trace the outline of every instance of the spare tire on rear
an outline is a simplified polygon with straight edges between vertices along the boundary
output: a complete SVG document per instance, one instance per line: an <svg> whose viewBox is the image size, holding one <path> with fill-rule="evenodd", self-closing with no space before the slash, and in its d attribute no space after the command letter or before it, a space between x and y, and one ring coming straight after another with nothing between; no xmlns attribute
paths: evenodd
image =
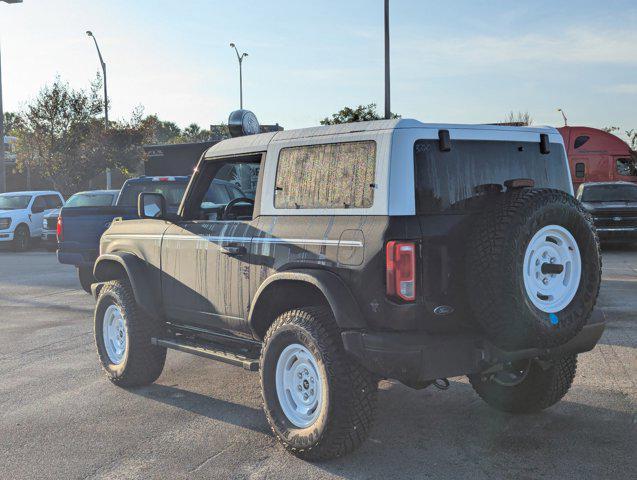
<svg viewBox="0 0 637 480"><path fill-rule="evenodd" d="M598 239L590 217L576 200L564 192L556 190L524 188L494 195L488 207L479 214L473 227L466 257L466 273L469 301L475 320L495 345L508 350L534 347L549 348L564 344L576 336L587 322L596 302L601 278L601 262Z"/></svg>

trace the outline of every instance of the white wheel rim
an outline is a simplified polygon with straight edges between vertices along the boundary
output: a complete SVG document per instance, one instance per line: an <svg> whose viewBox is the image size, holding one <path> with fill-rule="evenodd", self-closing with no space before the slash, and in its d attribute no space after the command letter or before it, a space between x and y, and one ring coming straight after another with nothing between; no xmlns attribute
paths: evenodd
<svg viewBox="0 0 637 480"><path fill-rule="evenodd" d="M544 227L535 234L527 247L524 259L524 283L527 294L532 303L541 311L553 314L562 310L568 306L576 294L580 283L582 265L580 253L577 243L571 233L563 227L556 225L549 225ZM552 323L557 324L559 320L554 314L551 318ZM548 269L561 268L561 273L555 270L547 272Z"/></svg>
<svg viewBox="0 0 637 480"><path fill-rule="evenodd" d="M103 317L103 338L106 351L109 358L113 364L118 365L123 361L125 354L128 334L126 322L122 314L120 307L116 305L110 305L106 310Z"/></svg>
<svg viewBox="0 0 637 480"><path fill-rule="evenodd" d="M291 344L282 351L276 364L276 390L280 406L289 421L299 428L307 428L315 422L320 414L323 396L323 391L322 379L316 359L308 349L300 344Z"/></svg>

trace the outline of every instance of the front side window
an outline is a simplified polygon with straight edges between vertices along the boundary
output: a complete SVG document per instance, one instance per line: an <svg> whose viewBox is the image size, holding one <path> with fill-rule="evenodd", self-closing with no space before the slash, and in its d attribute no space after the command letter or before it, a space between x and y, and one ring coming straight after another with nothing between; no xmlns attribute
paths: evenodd
<svg viewBox="0 0 637 480"><path fill-rule="evenodd" d="M361 208L372 207L375 184L376 144L373 140L353 142L314 145L284 148L280 151L276 175L274 205L278 209Z"/></svg>
<svg viewBox="0 0 637 480"><path fill-rule="evenodd" d="M637 176L637 160L630 158L617 158L616 163L616 168L619 175L626 176Z"/></svg>
<svg viewBox="0 0 637 480"><path fill-rule="evenodd" d="M44 198L46 199L47 209L55 209L60 208L63 204L61 199L56 195L48 195Z"/></svg>

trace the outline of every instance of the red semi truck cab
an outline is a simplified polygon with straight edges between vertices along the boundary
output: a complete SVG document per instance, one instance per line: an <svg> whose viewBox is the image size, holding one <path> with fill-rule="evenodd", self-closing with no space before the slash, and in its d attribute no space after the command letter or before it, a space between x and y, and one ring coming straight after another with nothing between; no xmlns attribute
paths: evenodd
<svg viewBox="0 0 637 480"><path fill-rule="evenodd" d="M575 192L581 183L589 182L628 181L637 183L637 152L631 150L625 142L613 134L595 128L578 126L566 126L558 129L563 137L569 160L574 189Z"/></svg>

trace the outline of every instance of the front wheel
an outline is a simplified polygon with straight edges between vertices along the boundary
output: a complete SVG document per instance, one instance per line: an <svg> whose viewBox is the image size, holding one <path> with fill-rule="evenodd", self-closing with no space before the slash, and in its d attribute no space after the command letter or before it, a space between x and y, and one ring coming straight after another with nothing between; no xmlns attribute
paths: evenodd
<svg viewBox="0 0 637 480"><path fill-rule="evenodd" d="M14 233L14 237L12 243L12 249L17 252L23 252L28 250L30 242L30 233L29 229L26 225L22 224L17 227Z"/></svg>
<svg viewBox="0 0 637 480"><path fill-rule="evenodd" d="M137 304L129 282L124 280L117 280L106 283L102 288L95 308L94 325L94 337L101 366L111 382L119 386L130 387L152 384L160 375L164 366L166 355L166 348L152 345L151 338L158 335L159 325L156 320L147 315Z"/></svg>
<svg viewBox="0 0 637 480"><path fill-rule="evenodd" d="M373 376L345 352L338 329L330 310L324 307L307 307L286 312L279 316L270 328L265 338L260 361L261 383L265 413L272 430L288 451L301 458L311 460L334 458L347 454L359 446L367 436L374 416L377 384Z"/></svg>
<svg viewBox="0 0 637 480"><path fill-rule="evenodd" d="M570 388L576 373L577 361L577 355L571 355L548 361L526 360L514 362L508 365L501 371L488 376L480 375L470 376L469 380L476 393L489 405L499 410L511 413L531 413L540 411L549 407L558 402L567 392Z"/></svg>

